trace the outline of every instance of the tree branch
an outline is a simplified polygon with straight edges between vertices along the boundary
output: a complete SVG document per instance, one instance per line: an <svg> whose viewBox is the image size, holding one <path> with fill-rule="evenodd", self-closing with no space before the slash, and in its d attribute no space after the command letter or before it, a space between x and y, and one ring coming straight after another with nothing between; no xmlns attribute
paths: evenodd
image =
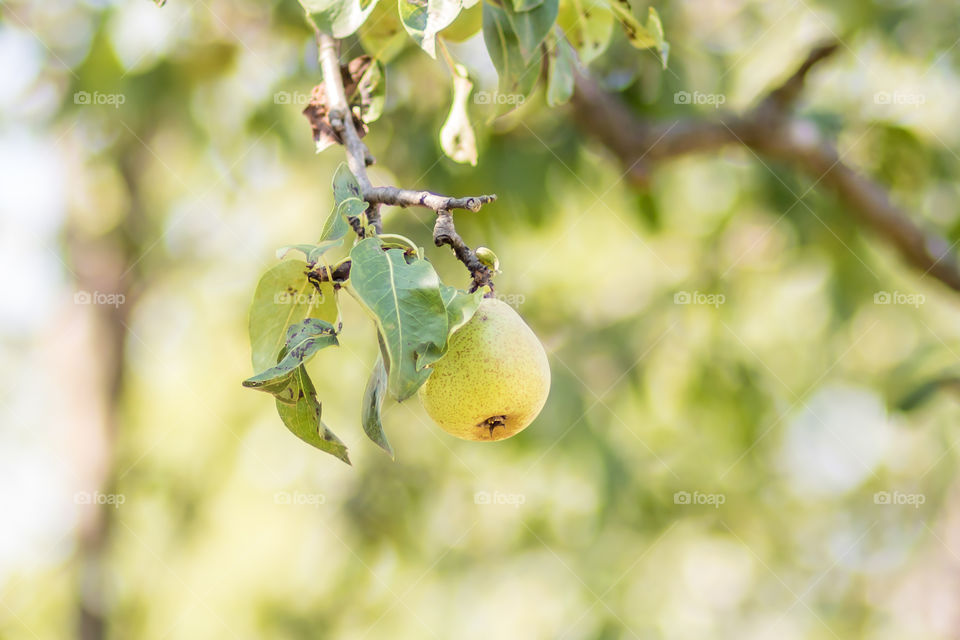
<svg viewBox="0 0 960 640"><path fill-rule="evenodd" d="M677 156L715 150L730 145L742 145L762 157L790 164L831 189L855 219L894 247L908 264L936 278L953 290L960 291L960 271L945 239L920 228L907 213L893 203L884 187L843 162L836 148L809 122L795 117L791 112L801 93L809 70L837 50L839 44L832 42L813 49L806 59L784 83L770 92L757 106L741 115L721 111L714 119L682 118L666 122L652 122L638 117L619 100L600 89L592 79L578 74L572 107L577 125L607 147L627 169L627 177L635 186L644 187L648 180L649 167Z"/></svg>
<svg viewBox="0 0 960 640"><path fill-rule="evenodd" d="M766 103L769 108L779 113L784 113L793 107L800 96L804 87L807 75L814 66L834 54L839 49L839 42L832 41L820 45L811 50L805 60L785 82L777 88L771 91L762 103L760 109Z"/></svg>
<svg viewBox="0 0 960 640"><path fill-rule="evenodd" d="M316 34L323 77L330 124L344 145L349 168L356 178L361 191L361 197L368 203L367 218L377 233L383 232L379 211L381 204L405 207L416 206L428 208L436 212L437 220L434 231L434 242L438 247L447 243L470 272L473 280L472 291L483 285L492 287L492 272L483 265L455 231L451 210L462 209L477 212L483 205L496 200L496 195L484 195L458 198L445 196L427 191L418 191L389 186L373 187L367 173L367 167L376 162L357 131L344 88L337 39L318 30ZM316 276L321 281L333 279L331 274L317 271ZM353 228L362 237L364 231L357 220Z"/></svg>
<svg viewBox="0 0 960 640"><path fill-rule="evenodd" d="M471 274L473 281L469 292L475 291L486 284L493 291L492 279L493 272L479 260L474 251L469 248L455 230L451 213L447 209L438 212L433 234L436 246L449 245L453 250L458 259L467 267Z"/></svg>
<svg viewBox="0 0 960 640"><path fill-rule="evenodd" d="M366 201L403 207L418 206L429 208L437 212L463 209L475 212L479 211L482 205L496 200L496 195L484 195L458 198L445 196L426 191L418 191L402 189L395 187L373 187L365 193Z"/></svg>

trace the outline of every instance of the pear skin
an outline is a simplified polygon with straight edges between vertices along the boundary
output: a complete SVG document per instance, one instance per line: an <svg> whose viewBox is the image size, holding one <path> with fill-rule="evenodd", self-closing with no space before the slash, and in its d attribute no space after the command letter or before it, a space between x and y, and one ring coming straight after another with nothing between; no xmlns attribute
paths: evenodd
<svg viewBox="0 0 960 640"><path fill-rule="evenodd" d="M419 397L429 416L445 431L459 438L475 441L493 441L505 439L526 428L537 416L546 402L550 387L550 369L544 348L532 330L512 307L497 299L484 298L473 317L449 338L448 349L442 358L432 365L432 373L420 390Z"/></svg>

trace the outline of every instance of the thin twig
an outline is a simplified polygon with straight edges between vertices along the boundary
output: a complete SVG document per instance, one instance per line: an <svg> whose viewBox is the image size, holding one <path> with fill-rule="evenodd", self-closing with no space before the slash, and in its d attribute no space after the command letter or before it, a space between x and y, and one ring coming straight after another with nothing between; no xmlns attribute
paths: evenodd
<svg viewBox="0 0 960 640"><path fill-rule="evenodd" d="M455 230L451 213L447 210L443 210L438 213L433 233L435 246L450 245L458 259L467 267L471 274L473 281L469 291L473 292L483 286L488 286L491 294L493 290L493 285L491 280L493 272L479 260L474 251L469 248Z"/></svg>

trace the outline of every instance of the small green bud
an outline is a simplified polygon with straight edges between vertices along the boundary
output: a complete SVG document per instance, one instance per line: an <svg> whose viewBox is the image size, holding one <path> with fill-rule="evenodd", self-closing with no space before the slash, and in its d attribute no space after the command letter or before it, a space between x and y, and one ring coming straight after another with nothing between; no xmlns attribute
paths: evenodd
<svg viewBox="0 0 960 640"><path fill-rule="evenodd" d="M490 249L486 247L478 247L475 252L476 255L479 261L494 272L499 274L499 260L494 252Z"/></svg>

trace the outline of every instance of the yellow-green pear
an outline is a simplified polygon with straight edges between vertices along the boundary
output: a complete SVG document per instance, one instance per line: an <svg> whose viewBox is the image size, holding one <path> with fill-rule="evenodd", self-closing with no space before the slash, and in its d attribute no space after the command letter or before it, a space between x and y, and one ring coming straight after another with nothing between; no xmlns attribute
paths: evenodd
<svg viewBox="0 0 960 640"><path fill-rule="evenodd" d="M442 358L432 365L432 373L420 390L419 397L428 414L442 429L459 438L478 441L496 441L512 436L525 428L536 418L546 401L550 386L550 369L543 346L530 328L512 307L497 299L484 298L472 318L450 337L447 351Z"/></svg>

